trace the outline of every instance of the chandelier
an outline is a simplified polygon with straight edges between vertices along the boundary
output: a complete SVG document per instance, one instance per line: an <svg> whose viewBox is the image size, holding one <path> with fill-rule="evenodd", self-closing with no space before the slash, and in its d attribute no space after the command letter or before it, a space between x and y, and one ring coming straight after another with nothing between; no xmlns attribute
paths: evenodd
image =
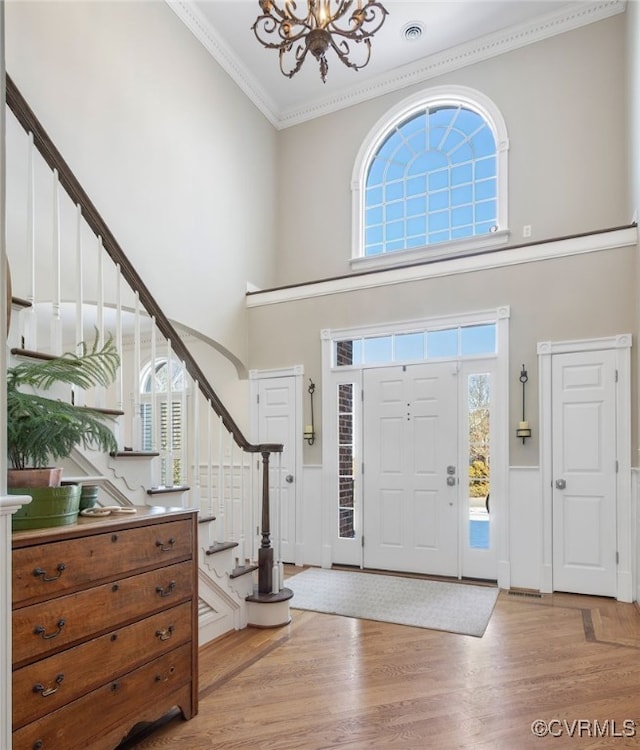
<svg viewBox="0 0 640 750"><path fill-rule="evenodd" d="M381 27L388 13L381 3L375 0L311 0L304 2L295 0L258 0L262 13L251 27L257 39L265 48L279 50L280 71L289 78L299 71L309 51L319 61L321 79L325 83L328 67L326 53L331 47L345 65L358 71L369 63L371 51L371 38ZM306 9L298 11L298 6L306 5Z"/></svg>

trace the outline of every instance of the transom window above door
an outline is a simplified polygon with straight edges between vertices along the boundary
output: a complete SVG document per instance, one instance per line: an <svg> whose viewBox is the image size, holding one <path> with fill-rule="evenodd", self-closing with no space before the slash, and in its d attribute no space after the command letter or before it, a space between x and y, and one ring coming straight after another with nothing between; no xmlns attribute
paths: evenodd
<svg viewBox="0 0 640 750"><path fill-rule="evenodd" d="M504 123L495 106L479 93L457 87L453 90L439 88L411 99L377 124L361 149L357 160L353 178L355 231L352 263L369 260L369 265L385 265L418 256L428 258L446 256L471 249L483 238L480 248L506 243L507 225L506 200L506 153L508 145Z"/></svg>
<svg viewBox="0 0 640 750"><path fill-rule="evenodd" d="M334 341L334 367L340 367L425 361L429 360L492 355L496 353L496 323L485 324L403 332L374 336L352 338Z"/></svg>

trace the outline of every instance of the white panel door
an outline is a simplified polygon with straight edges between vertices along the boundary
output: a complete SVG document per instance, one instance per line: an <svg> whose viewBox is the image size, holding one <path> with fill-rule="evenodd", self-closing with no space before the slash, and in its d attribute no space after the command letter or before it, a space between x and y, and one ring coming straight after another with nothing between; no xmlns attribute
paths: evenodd
<svg viewBox="0 0 640 750"><path fill-rule="evenodd" d="M271 454L270 462L271 536L276 558L284 562L295 562L296 500L296 479L295 472L296 460L295 377L285 377L261 378L258 382L258 443L282 443L284 447L280 462L277 454ZM280 549L276 543L280 536Z"/></svg>
<svg viewBox="0 0 640 750"><path fill-rule="evenodd" d="M370 369L364 372L363 441L364 471L363 529L364 567L457 576L458 561L457 502L458 495L457 458L457 381L455 365L441 363Z"/></svg>
<svg viewBox="0 0 640 750"><path fill-rule="evenodd" d="M616 467L615 352L608 350L553 355L552 362L553 495L553 590L595 595L616 596Z"/></svg>

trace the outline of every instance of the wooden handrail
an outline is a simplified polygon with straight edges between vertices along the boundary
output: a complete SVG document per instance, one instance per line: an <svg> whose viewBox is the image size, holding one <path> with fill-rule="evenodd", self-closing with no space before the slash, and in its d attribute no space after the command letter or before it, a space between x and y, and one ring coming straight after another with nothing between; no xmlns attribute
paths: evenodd
<svg viewBox="0 0 640 750"><path fill-rule="evenodd" d="M158 328L164 336L172 342L172 347L179 359L183 361L192 378L197 381L201 392L211 403L214 410L239 447L250 453L273 453L282 452L283 444L253 444L248 441L210 384L199 366L169 320L163 312L127 257L69 166L53 143L46 131L8 74L6 80L6 98L7 104L26 133L33 133L34 144L50 168L58 172L60 183L76 206L80 206L82 216L95 234L102 238L103 246L115 264L119 265L123 276L133 290L138 293L142 305L149 314L154 317Z"/></svg>

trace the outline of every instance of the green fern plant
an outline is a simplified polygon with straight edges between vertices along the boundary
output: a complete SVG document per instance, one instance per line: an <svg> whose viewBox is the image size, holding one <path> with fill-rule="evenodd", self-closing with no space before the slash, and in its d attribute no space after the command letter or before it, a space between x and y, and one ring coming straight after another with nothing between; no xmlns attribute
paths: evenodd
<svg viewBox="0 0 640 750"><path fill-rule="evenodd" d="M114 381L121 360L111 337L101 346L97 335L90 349L82 342L79 353L70 352L51 360L22 362L10 368L7 373L7 430L8 458L12 467L18 469L47 467L50 461L67 457L75 446L92 447L106 452L117 450L117 443L111 427L107 423L112 417L96 409L78 406L21 389L28 387L45 392L58 382L85 389L98 385L107 386Z"/></svg>

